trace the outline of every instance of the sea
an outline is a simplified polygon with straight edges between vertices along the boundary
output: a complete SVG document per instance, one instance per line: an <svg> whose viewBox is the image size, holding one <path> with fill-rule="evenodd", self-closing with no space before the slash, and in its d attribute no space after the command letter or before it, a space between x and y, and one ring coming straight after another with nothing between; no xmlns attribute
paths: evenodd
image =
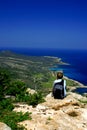
<svg viewBox="0 0 87 130"><path fill-rule="evenodd" d="M87 50L79 50L63 49L51 49L53 48L49 49L48 47L48 49L29 48L8 48L8 50L15 52L19 54L27 55L28 56L51 56L61 58L62 61L66 63L68 63L68 65L57 65L56 63L56 67L49 68L53 71L63 70L65 76L66 76L71 79L75 80L85 85L86 87L87 85ZM0 50L7 50L7 48L3 48L3 49L1 48Z"/></svg>

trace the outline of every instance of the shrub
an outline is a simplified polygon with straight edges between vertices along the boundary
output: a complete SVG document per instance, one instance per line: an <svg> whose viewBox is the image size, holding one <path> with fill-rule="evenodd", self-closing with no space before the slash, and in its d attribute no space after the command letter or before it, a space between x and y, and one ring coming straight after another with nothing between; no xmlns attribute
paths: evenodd
<svg viewBox="0 0 87 130"><path fill-rule="evenodd" d="M25 102L30 105L36 106L36 105L45 101L41 93L37 92L39 93L35 93L33 94L27 93L24 95L22 95L22 93L18 95L16 95L16 97L15 101L18 102Z"/></svg>
<svg viewBox="0 0 87 130"><path fill-rule="evenodd" d="M18 94L25 93L27 88L26 87L24 82L17 80L12 82L11 82L8 89L6 94L12 95L15 96Z"/></svg>
<svg viewBox="0 0 87 130"><path fill-rule="evenodd" d="M3 99L0 103L0 108L1 110L6 109L10 111L12 111L14 108L13 103L12 105L11 99Z"/></svg>
<svg viewBox="0 0 87 130"><path fill-rule="evenodd" d="M28 119L31 120L31 116L29 115L32 114L27 112L24 114L21 112L11 112L7 111L9 112L5 111L7 112L4 111L0 116L0 121L5 123L10 127L11 127L12 130L22 130L26 129L22 126L18 125L16 125L20 122ZM3 113L4 113L4 114L3 115Z"/></svg>
<svg viewBox="0 0 87 130"><path fill-rule="evenodd" d="M33 94L34 95L30 94L30 98L28 102L29 106L30 105L36 106L36 105L45 101L41 93L35 93Z"/></svg>
<svg viewBox="0 0 87 130"><path fill-rule="evenodd" d="M6 94L6 89L7 89L10 82L10 74L7 70L0 68L0 91L1 89L0 94L0 100L2 100L3 99L5 94Z"/></svg>

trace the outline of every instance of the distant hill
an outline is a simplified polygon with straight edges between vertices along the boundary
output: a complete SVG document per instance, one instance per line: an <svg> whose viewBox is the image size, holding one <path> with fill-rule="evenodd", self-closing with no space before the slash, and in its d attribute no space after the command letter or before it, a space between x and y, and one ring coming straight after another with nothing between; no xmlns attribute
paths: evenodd
<svg viewBox="0 0 87 130"><path fill-rule="evenodd" d="M52 86L53 82L56 77L55 72L50 70L51 67L54 67L59 64L60 66L60 64L64 64L61 60L60 58L48 56L27 56L19 54L17 54L11 51L7 50L5 51L1 51L0 54L0 67L5 68L9 70L11 74L11 78L14 80L18 79L23 81L25 82L27 87L43 91L44 93L48 93L52 90ZM76 83L72 83L74 86L75 84ZM70 81L69 84L72 84L71 83Z"/></svg>
<svg viewBox="0 0 87 130"><path fill-rule="evenodd" d="M15 79L19 79L25 82L26 82L28 88L29 87L34 89L36 85L37 89L38 89L46 87L51 87L52 83L52 81L53 81L55 77L51 77L54 75L52 75L52 71L49 70L49 68L59 64L63 64L63 63L60 58L47 56L28 56L17 54L11 51L7 50L5 51L1 51L0 54L0 67L2 67L8 69L11 73L13 80Z"/></svg>

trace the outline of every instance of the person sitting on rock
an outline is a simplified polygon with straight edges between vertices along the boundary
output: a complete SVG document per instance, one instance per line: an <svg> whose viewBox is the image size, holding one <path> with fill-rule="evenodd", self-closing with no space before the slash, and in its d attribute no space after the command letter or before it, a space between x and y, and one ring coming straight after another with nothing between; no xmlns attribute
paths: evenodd
<svg viewBox="0 0 87 130"><path fill-rule="evenodd" d="M52 94L54 98L60 99L64 99L62 98L66 97L66 80L63 79L63 71L58 71L57 74L57 79L54 81L53 86Z"/></svg>

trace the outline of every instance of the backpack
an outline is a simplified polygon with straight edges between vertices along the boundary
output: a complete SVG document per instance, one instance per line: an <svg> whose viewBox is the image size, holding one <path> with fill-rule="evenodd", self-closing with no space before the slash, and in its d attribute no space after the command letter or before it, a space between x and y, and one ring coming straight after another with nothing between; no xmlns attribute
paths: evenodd
<svg viewBox="0 0 87 130"><path fill-rule="evenodd" d="M58 82L54 84L53 91L53 95L55 99L63 99L64 97L64 80L60 81L62 82Z"/></svg>

